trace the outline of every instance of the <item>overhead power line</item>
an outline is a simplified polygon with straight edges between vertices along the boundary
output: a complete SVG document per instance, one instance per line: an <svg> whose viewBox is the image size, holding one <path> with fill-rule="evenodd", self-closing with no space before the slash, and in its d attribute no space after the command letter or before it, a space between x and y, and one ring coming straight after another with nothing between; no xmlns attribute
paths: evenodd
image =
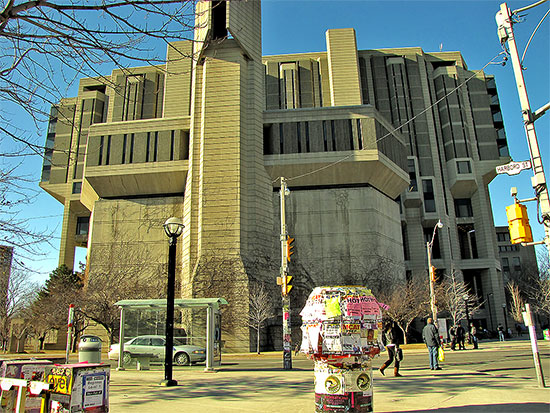
<svg viewBox="0 0 550 413"><path fill-rule="evenodd" d="M431 109L466 84L475 77L477 76L477 72L483 71L488 66L493 63L500 56L507 53L504 51L498 54L494 57L475 73L442 97L413 117L379 138L374 142L377 143L398 131ZM355 151L333 162L306 173L292 177L286 177L287 181L290 181L308 176L329 168L341 163L354 156L355 156ZM278 181L281 178L277 178Z"/></svg>

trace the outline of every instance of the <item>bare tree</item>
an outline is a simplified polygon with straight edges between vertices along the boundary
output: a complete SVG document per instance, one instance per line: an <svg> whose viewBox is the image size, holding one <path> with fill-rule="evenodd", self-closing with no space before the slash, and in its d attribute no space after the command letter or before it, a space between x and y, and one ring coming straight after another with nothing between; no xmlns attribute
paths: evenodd
<svg viewBox="0 0 550 413"><path fill-rule="evenodd" d="M263 284L258 282L252 284L249 290L249 300L250 304L248 326L252 328L256 331L256 348L257 354L260 354L260 338L261 330L265 322L266 321L274 316L273 305L270 298L272 298L265 288Z"/></svg>
<svg viewBox="0 0 550 413"><path fill-rule="evenodd" d="M384 312L384 317L388 318L396 323L403 332L404 342L407 345L410 326L416 318L425 316L429 311L429 296L427 280L421 277L416 276L405 282L398 283L391 289L385 291L377 296L378 300L389 306Z"/></svg>
<svg viewBox="0 0 550 413"><path fill-rule="evenodd" d="M28 180L35 184L36 179L24 177L19 167L29 155L43 156L47 149L44 144L44 128L50 117L50 108L68 95L68 89L83 77L96 77L118 94L118 89L104 73L115 68L125 69L131 66L157 64L159 70L163 70L168 42L193 39L195 0L125 0L115 1L91 0L83 2L75 0L0 0L0 115L0 226L0 241L5 245L18 246L17 254L28 258L40 252L38 246L52 238L48 230L41 230L30 224L29 219L19 218L18 214L24 204L34 202L35 193ZM172 46L172 59L187 58L180 49ZM70 124L73 119L58 119Z"/></svg>
<svg viewBox="0 0 550 413"><path fill-rule="evenodd" d="M523 322L523 318L522 313L524 310L524 306L525 302L522 296L519 286L513 281L507 283L506 287L509 294L510 300L510 306L509 311L515 321L519 323Z"/></svg>
<svg viewBox="0 0 550 413"><path fill-rule="evenodd" d="M18 257L28 257L32 255L36 256L42 254L39 247L45 244L51 244L52 235L51 231L45 230L37 230L32 226L29 219L19 217L19 213L21 208L34 202L37 192L35 188L35 182L29 177L20 175L17 171L19 164L5 168L0 167L0 244L14 247L14 251ZM20 267L24 266L20 258L14 259Z"/></svg>
<svg viewBox="0 0 550 413"><path fill-rule="evenodd" d="M20 268L16 268L11 271L7 285L7 289L3 294L0 307L0 333L1 347L5 352L8 348L8 344L11 337L12 327L12 322L14 318L22 316L25 309L31 304L32 300L35 296L38 287L35 283L31 282L29 273Z"/></svg>
<svg viewBox="0 0 550 413"><path fill-rule="evenodd" d="M155 64L164 62L164 48L158 46L176 40L191 39L194 26L194 1L184 0L124 0L113 2L98 0L79 2L75 0L53 1L2 0L2 9L0 14L0 96L2 100L25 110L37 123L47 119L50 105L57 103L66 92L68 87L80 77L102 76L100 72L106 66L123 68L136 63ZM11 123L6 110L0 118L0 132L23 145L29 153L43 154L43 145L39 144L23 131Z"/></svg>
<svg viewBox="0 0 550 413"><path fill-rule="evenodd" d="M128 299L151 299L164 297L166 266L160 263L150 262L150 256L144 248L131 243L121 242L113 247L108 249L107 254L97 255L100 251L94 251L95 257L103 264L90 269L87 279L83 303L80 309L85 316L104 327L108 334L111 343L118 338L120 309L114 304L119 300ZM132 267L128 267L128 262L132 263Z"/></svg>
<svg viewBox="0 0 550 413"><path fill-rule="evenodd" d="M442 284L437 289L436 293L439 297L440 305L440 310L444 311L448 311L452 320L454 326L466 318L466 310L468 311L468 315L472 316L480 309L482 304L477 297L471 290L467 284L457 278L456 273L452 272L451 274L446 276Z"/></svg>

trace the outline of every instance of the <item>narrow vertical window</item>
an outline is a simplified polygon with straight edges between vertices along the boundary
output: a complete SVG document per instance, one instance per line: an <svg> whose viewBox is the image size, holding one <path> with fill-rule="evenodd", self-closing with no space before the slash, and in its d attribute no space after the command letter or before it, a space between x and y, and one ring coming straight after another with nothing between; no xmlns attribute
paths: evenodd
<svg viewBox="0 0 550 413"><path fill-rule="evenodd" d="M310 143L309 126L309 122L306 121L305 124L305 130L306 148L306 152L310 152Z"/></svg>
<svg viewBox="0 0 550 413"><path fill-rule="evenodd" d="M102 165L103 150L104 144L104 136L100 136L99 151L98 165Z"/></svg>
<svg viewBox="0 0 550 413"><path fill-rule="evenodd" d="M301 141L301 126L300 122L296 122L297 132L297 143L298 153L300 153L302 152Z"/></svg>
<svg viewBox="0 0 550 413"><path fill-rule="evenodd" d="M327 132L326 122L324 119L322 122L322 130L323 136L324 150L325 152L328 151Z"/></svg>
<svg viewBox="0 0 550 413"><path fill-rule="evenodd" d="M174 160L175 139L175 132L173 129L171 132L171 136L170 153L170 159L171 161Z"/></svg>
<svg viewBox="0 0 550 413"><path fill-rule="evenodd" d="M111 135L108 135L107 140L107 145L105 159L105 165L109 165L110 161L110 157L111 141Z"/></svg>
<svg viewBox="0 0 550 413"><path fill-rule="evenodd" d="M158 131L155 132L154 143L153 161L154 162L156 162L158 157Z"/></svg>
<svg viewBox="0 0 550 413"><path fill-rule="evenodd" d="M127 136L127 134L124 134L123 137L122 155L121 163L124 164L125 164L126 156Z"/></svg>
<svg viewBox="0 0 550 413"><path fill-rule="evenodd" d="M145 162L149 162L150 148L150 132L147 132L146 147L146 153Z"/></svg>
<svg viewBox="0 0 550 413"><path fill-rule="evenodd" d="M332 150L335 151L336 151L336 145L335 126L335 121L333 120L330 121L331 125L331 134Z"/></svg>
<svg viewBox="0 0 550 413"><path fill-rule="evenodd" d="M284 144L283 146L284 139L283 128L283 124L281 123L279 123L279 129L280 147L280 154L283 154L284 152Z"/></svg>
<svg viewBox="0 0 550 413"><path fill-rule="evenodd" d="M361 150L363 149L363 138L361 126L361 119L358 119L356 120L357 124L358 142L358 149Z"/></svg>
<svg viewBox="0 0 550 413"><path fill-rule="evenodd" d="M134 143L135 137L133 133L132 132L130 139L129 163L133 163L133 157L134 147Z"/></svg>

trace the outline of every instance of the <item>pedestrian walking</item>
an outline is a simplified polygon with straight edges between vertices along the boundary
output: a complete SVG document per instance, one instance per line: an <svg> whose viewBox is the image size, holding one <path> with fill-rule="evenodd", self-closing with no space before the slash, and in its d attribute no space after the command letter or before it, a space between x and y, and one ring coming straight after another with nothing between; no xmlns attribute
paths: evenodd
<svg viewBox="0 0 550 413"><path fill-rule="evenodd" d="M439 334L437 327L433 323L433 319L428 317L427 323L422 332L422 336L423 340L427 347L429 351L429 358L430 366L431 370L442 370L438 362L438 350L440 345L440 341Z"/></svg>
<svg viewBox="0 0 550 413"><path fill-rule="evenodd" d="M504 327L501 325L503 324L499 324L497 328L499 336L499 341L505 341L504 331Z"/></svg>
<svg viewBox="0 0 550 413"><path fill-rule="evenodd" d="M474 324L473 321L470 326L470 334L473 346L473 349L478 349L478 344L477 329Z"/></svg>
<svg viewBox="0 0 550 413"><path fill-rule="evenodd" d="M465 331L464 327L461 326L463 325L458 324L457 329L457 341L459 345L459 350L465 350Z"/></svg>
<svg viewBox="0 0 550 413"><path fill-rule="evenodd" d="M456 324L452 326L449 331L449 334L451 338L451 350L455 351L456 350L457 336L457 326Z"/></svg>
<svg viewBox="0 0 550 413"><path fill-rule="evenodd" d="M400 362L402 358L402 351L399 346L399 341L397 332L392 322L388 322L385 326L382 337L382 341L388 352L388 360L383 364L379 370L382 375L385 375L384 371L394 362L394 376L397 377L403 376L399 372Z"/></svg>
<svg viewBox="0 0 550 413"><path fill-rule="evenodd" d="M516 324L516 326L517 336L520 337L522 336L522 329L520 324Z"/></svg>

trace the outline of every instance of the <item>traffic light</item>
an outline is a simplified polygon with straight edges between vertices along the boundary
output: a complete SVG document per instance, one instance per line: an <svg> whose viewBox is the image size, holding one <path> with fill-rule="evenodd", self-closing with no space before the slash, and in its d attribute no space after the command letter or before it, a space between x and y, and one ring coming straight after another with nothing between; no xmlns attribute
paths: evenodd
<svg viewBox="0 0 550 413"><path fill-rule="evenodd" d="M519 203L515 203L507 207L506 206L506 211L508 222L511 243L516 244L526 242L532 242L533 240L531 229L529 223L526 206Z"/></svg>
<svg viewBox="0 0 550 413"><path fill-rule="evenodd" d="M283 281L282 286L282 293L283 295L287 295L293 287L294 286L290 285L290 282L293 277L288 275L282 277Z"/></svg>
<svg viewBox="0 0 550 413"><path fill-rule="evenodd" d="M432 282L436 282L436 268L432 265L430 269L430 279Z"/></svg>
<svg viewBox="0 0 550 413"><path fill-rule="evenodd" d="M286 245L286 249L287 253L286 256L289 263L291 260L291 255L295 252L291 250L295 247L291 244L293 243L295 239L288 236L287 235Z"/></svg>

